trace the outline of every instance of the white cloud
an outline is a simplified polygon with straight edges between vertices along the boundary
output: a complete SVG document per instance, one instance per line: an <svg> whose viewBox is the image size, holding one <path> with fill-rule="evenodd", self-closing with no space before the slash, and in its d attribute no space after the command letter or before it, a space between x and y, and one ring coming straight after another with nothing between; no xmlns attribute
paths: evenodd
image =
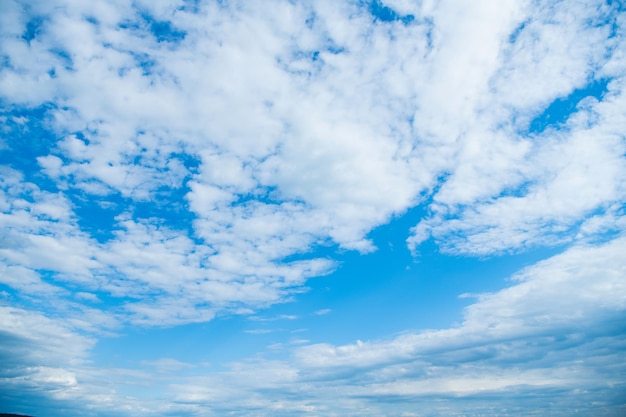
<svg viewBox="0 0 626 417"><path fill-rule="evenodd" d="M4 99L34 106L54 101L48 122L60 141L36 160L63 192L82 190L104 200L121 195L131 207L116 220L114 239L102 245L76 226L71 197L35 190L37 203L12 202L11 224L38 221L11 236L23 243L20 250L2 249L8 266L53 270L62 281L72 280L118 296L146 296L158 290L169 295L132 303L130 308L148 318L162 305L177 306L178 322L195 316L180 310L210 303L205 318L233 303L267 305L281 299L307 279L333 269L332 260L311 259L284 265L280 260L294 254L305 254L317 245L334 243L364 252L376 249L366 236L370 230L418 203L433 189L432 217L421 221L408 243L414 248L431 236L447 251L484 254L573 239L583 218L620 200L624 196L623 148L617 126L623 125L622 55L592 46L607 39L609 25L590 26L585 21L611 12L579 4L575 11L561 4L533 10L526 2L475 3L461 10L457 4L388 3L400 12L416 15L414 24L373 22L367 10L346 3L282 4L260 8L251 4L201 6L198 15L166 5L141 7L187 34L177 43L157 42L138 9L98 2L78 7L40 8L37 13L45 17L29 45L20 38L30 17L20 2L5 5L20 23L3 26L3 39L11 65L2 69ZM602 102L588 102L562 131L548 130L532 138L517 133L511 119L527 120L555 98L581 86L594 70L609 72L615 78ZM154 202L160 193L184 193L194 220L190 237L174 223L155 228L132 214L132 203ZM185 165L184 158L194 159L198 169ZM522 24L512 44L508 37ZM580 32L590 42L578 42ZM183 295L188 302L169 299ZM436 179L449 172L442 184Z"/></svg>
<svg viewBox="0 0 626 417"><path fill-rule="evenodd" d="M312 345L296 351L296 357L303 368L311 368L312 373L322 369L331 374L342 373L341 369L359 368L366 372L371 369L383 369L388 366L415 362L414 366L433 366L444 363L453 366L482 358L502 366L533 367L532 363L523 364L524 356L544 351L544 344L553 345L553 349L562 349L559 344L570 338L572 343L593 344L584 334L597 332L615 343L621 343L615 328L593 328L620 316L626 308L626 300L623 279L626 267L621 255L626 245L625 238L620 238L598 247L577 247L525 269L513 276L513 285L498 292L480 295L477 301L466 308L463 322L456 328L403 334L389 341L359 342L346 346ZM517 385L532 384L520 376L515 380ZM566 375L561 377L551 368L554 376L566 381L571 378ZM581 352L571 351L567 355L581 356ZM568 356L563 356L564 363L572 359ZM593 368L587 372L596 372Z"/></svg>
<svg viewBox="0 0 626 417"><path fill-rule="evenodd" d="M42 281L38 273L31 269L20 266L12 266L0 265L0 282L27 294L40 295L50 295L63 290L61 289Z"/></svg>
<svg viewBox="0 0 626 417"><path fill-rule="evenodd" d="M626 247L626 240L620 238L598 247L586 246L576 247L525 269L514 275L512 285L498 292L480 295L477 301L466 308L464 320L458 327L403 334L389 340L361 342L342 346L316 344L295 348L293 360L280 362L258 359L234 365L230 371L175 388L181 397L199 404L210 404L229 410L228 402L237 401L238 411L268 406L273 402L298 398L288 407L309 406L319 410L339 410L346 415L361 415L363 408L370 406L382 415L410 410L415 406L437 413L443 412L438 406L443 399L455 397L455 403L447 403L447 413L465 412L469 415L480 415L480 410L469 411L471 406L463 400L468 397L474 405L480 402L481 395L499 393L499 403L515 416L528 410L515 410L515 398L523 394L531 404L543 404L542 396L549 391L555 404L566 404L587 412L608 413L616 405L612 403L585 405L587 393L599 391L603 396L618 395L623 366L615 366L614 360L624 342L617 323L609 324L623 315L626 305L623 281L626 265L621 255ZM201 388L218 384L224 389ZM265 391L272 394L260 396Z"/></svg>
<svg viewBox="0 0 626 417"><path fill-rule="evenodd" d="M26 245L21 252L6 252L10 263L28 268L48 268L75 278L94 276L95 286L118 295L148 294L157 289L192 297L191 283L204 289L207 302L224 305L234 301L264 305L283 298L285 289L332 270L332 262L321 258L281 265L281 259L329 243L364 252L376 249L366 236L370 230L416 204L433 189L432 217L421 222L408 242L414 248L432 235L447 251L484 254L573 239L577 225L586 217L624 197L621 135L614 127L623 124L620 54L596 46L606 40L610 24L592 26L585 22L611 13L606 7L554 5L536 9L519 2L475 3L462 9L455 3L389 2L389 7L417 16L413 24L373 23L368 11L346 3L280 4L261 8L251 4L201 6L197 15L168 4L140 8L187 34L178 43L158 42L138 8L94 2L88 6L37 9L44 18L29 45L20 38L30 17L21 2L5 5L21 25L9 24L2 30L11 66L2 69L4 99L34 106L54 101L48 122L60 141L37 161L62 190L83 191L105 199L120 194L129 204L156 201L158 193L186 193L194 236L176 238L178 224L152 230L139 219L118 220L116 237L103 247L72 225L72 205L62 193L41 195L29 209L34 216L59 220L54 238L35 233L20 238ZM547 130L533 138L517 134L512 119L527 120L555 98L581 86L605 64L615 78L605 99L582 108L564 131ZM133 306L134 311L155 311L160 300L152 300L149 307ZM122 273L126 278L109 282L112 270ZM185 165L184 158L196 160L197 169ZM580 32L590 41L578 42ZM508 38L522 24L511 43ZM449 172L442 184L436 179Z"/></svg>
<svg viewBox="0 0 626 417"><path fill-rule="evenodd" d="M83 232L75 225L59 221L59 217L70 220L75 216L65 199L53 205L48 204L59 196L40 191L33 183L20 183L18 174L7 171L5 194L11 196L0 220L4 226L3 244L0 248L4 272L2 282L20 291L20 295L42 297L54 294L69 296L68 288L77 286L90 292L104 292L126 301L124 308L114 310L115 314L128 315L128 320L149 324L165 325L190 321L209 321L219 310L238 311L241 305L266 306L287 296L293 288L300 287L308 277L326 274L332 267L332 262L322 259L296 261L286 264L272 262L276 257L287 256L289 252L273 252L270 241L264 246L257 242L246 240L238 243L234 233L242 233L236 224L234 232L226 230L232 241L213 239L213 245L219 252L209 246L196 244L192 239L175 230L132 220L127 216L118 216L113 239L102 244ZM244 217L233 217L237 221L248 222L249 239L254 239L254 226ZM257 226L262 239L266 234L265 229L270 223L265 222ZM291 248L300 248L286 241Z"/></svg>
<svg viewBox="0 0 626 417"><path fill-rule="evenodd" d="M18 151L11 135L36 124L54 138L33 151L41 173L0 168L0 280L16 292L4 298L33 308L1 307L3 331L36 350L5 348L2 356L23 355L23 380L105 408L114 404L131 412L196 411L209 403L224 411L237 401L256 416L259 408L282 412L385 413L362 398L417 398L540 389L608 391L606 383L619 383L620 367L603 380L594 368L607 370L615 353L602 353L602 342L614 348L624 340L599 327L597 341L582 341L577 335L624 313L623 238L601 244L623 231L624 169L624 16L602 2L537 4L526 2L385 1L395 11L416 16L412 24L378 21L355 1L199 3L194 14L180 2L63 1L1 2L0 30L4 64L0 70L0 95L8 110L38 108L42 113L3 117L2 152ZM376 249L367 236L372 229L422 202L431 213L415 227L408 244L418 252L420 243L432 237L445 252L484 255L572 241L578 246L520 273L511 288L485 295L466 309L463 323L457 328L405 334L386 341L299 346L290 361L253 360L234 364L230 370L175 382L168 396L187 405L173 405L169 400L148 404L122 395L96 378L115 374L82 367L94 336L123 324L169 325L210 320L218 314L245 314L287 299L311 278L329 273L337 266L332 259L316 258L314 248L325 245L366 252ZM602 78L610 79L604 98L586 99L560 127L527 134L528 124L553 101ZM89 229L83 209L91 202L112 216L106 239ZM144 12L186 34L178 42L158 41ZM539 357L548 345L561 355L554 369ZM29 19L40 16L39 27L25 40ZM147 381L146 373L128 371L131 381ZM165 369L181 365L165 360L151 364ZM116 298L115 308L96 301L110 296ZM315 390L311 381L329 382ZM142 215L142 203L154 209Z"/></svg>
<svg viewBox="0 0 626 417"><path fill-rule="evenodd" d="M598 8L581 4L572 9L563 4L535 11L538 17L528 20L520 30L514 42L500 56L501 63L490 76L490 94L484 94L476 115L476 125L466 131L448 178L434 194L430 218L420 222L408 242L413 249L432 236L445 251L482 255L546 244L568 242L576 237L580 221L624 200L625 184L623 132L615 127L625 124L623 86L626 67L623 57L615 52L618 40L605 40L611 27L611 12L605 5ZM539 115L553 99L566 96L605 72L605 67L611 67L611 80L601 101L588 98L580 102L576 111L558 128L548 128L542 132L524 133L532 117ZM589 42L580 42L581 32ZM568 24L555 24L566 19Z"/></svg>
<svg viewBox="0 0 626 417"><path fill-rule="evenodd" d="M160 372L176 372L195 367L194 365L189 363L183 362L175 359L169 358L162 358L152 361L142 361L143 366L152 367L156 369Z"/></svg>
<svg viewBox="0 0 626 417"><path fill-rule="evenodd" d="M51 319L42 314L20 308L10 307L2 305L0 309L0 322L3 339L7 342L3 343L2 356L6 358L5 366L9 369L13 367L37 364L43 366L70 366L86 363L88 352L95 342L93 338L82 335L75 331L73 326L62 320Z"/></svg>
<svg viewBox="0 0 626 417"><path fill-rule="evenodd" d="M21 253L8 251L7 262L37 269L46 268L82 279L93 276L90 287L127 296L146 295L157 289L196 300L199 287L207 297L201 301L223 306L235 302L265 305L281 299L292 286L301 286L306 278L327 273L334 264L322 258L281 265L280 259L333 240L344 247L367 251L374 248L364 237L373 226L384 222L395 212L403 212L428 180L429 173L412 175L407 122L402 144L395 143L391 129L397 120L385 103L388 98L404 107L401 87L388 97L374 79L387 63L377 54L393 44L383 28L375 29L373 43L363 37L369 30L353 7L320 4L319 14L331 20L352 15L355 23L346 33L318 18L311 29L301 24L314 11L302 5L284 4L275 9L246 6L223 13L208 11L195 16L182 11L168 14L188 34L179 46L155 42L137 10L112 13L110 6L95 4L89 7L40 9L47 17L29 46L19 39L20 31L6 33L5 41L21 47L9 56L16 63L1 70L4 77L21 77L20 88L2 90L5 98L32 106L54 100L50 123L60 140L50 155L38 156L40 167L64 189L85 191L101 198L117 192L135 202L152 201L160 188L176 191L186 186L190 212L197 217L192 228L203 244L185 238L165 240L163 232L141 227L141 222L118 220L116 237L107 245L98 244L69 224L52 237L31 232ZM329 63L316 70L310 61L313 80L292 66L317 50ZM160 302L184 308L184 303L162 299L131 307L136 313L157 314ZM186 154L200 162L197 174L190 171L174 155ZM358 60L348 60L327 50L330 42ZM360 88L355 90L345 82L361 71ZM20 61L41 54L37 67ZM38 210L59 217L50 207L38 202ZM95 22L84 19L94 14L92 7L104 15ZM424 28L415 26L396 29L421 34ZM34 251L50 254L34 261ZM64 212L68 223L72 213L68 206ZM125 276L121 279L107 278L119 272ZM293 38L283 35L295 30Z"/></svg>
<svg viewBox="0 0 626 417"><path fill-rule="evenodd" d="M405 333L386 340L362 341L347 345L315 344L297 339L290 341L292 356L282 360L270 360L261 355L229 364L226 369L214 369L165 358L141 363L141 367L155 367L157 374L130 369L93 369L77 366L91 345L89 339L72 332L62 323L22 310L5 308L1 311L13 317L3 320L3 333L33 340L46 337L49 331L62 336L56 344L5 345L13 353L30 351L26 364L43 354L57 363L56 369L45 364L22 369L26 383L50 389L56 398L74 399L96 410L130 407L140 414L161 413L165 410L192 411L210 410L225 413L235 410L242 415L258 415L260 409L291 416L306 409L329 414L360 415L368 408L375 415L399 415L419 407L425 412L480 415L484 407L494 407L488 396L498 394L498 406L512 415L523 415L531 407L545 407L545 396L550 395L554 415L576 408L587 414L608 415L619 408L619 402L610 399L622 393L623 361L619 360L625 342L620 322L626 308L624 276L626 267L622 254L626 248L626 239L622 237L598 246L578 246L522 270L512 276L510 286L494 293L481 294L465 310L463 322L454 328ZM106 387L120 387L124 385L154 387L150 396L141 390L131 396L125 396ZM527 402L524 409L516 408L520 394ZM74 350L69 352L64 346L71 339ZM601 397L607 400L602 403L590 401ZM16 383L13 378L1 383Z"/></svg>

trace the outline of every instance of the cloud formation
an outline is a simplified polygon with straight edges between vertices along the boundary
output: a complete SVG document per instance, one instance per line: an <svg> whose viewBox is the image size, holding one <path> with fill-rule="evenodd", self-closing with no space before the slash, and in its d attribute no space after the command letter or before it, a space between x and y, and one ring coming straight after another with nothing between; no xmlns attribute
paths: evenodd
<svg viewBox="0 0 626 417"><path fill-rule="evenodd" d="M317 344L292 347L288 359L274 360L263 356L229 364L227 370L208 372L201 367L166 358L141 364L158 369L158 380L169 382L155 404L156 392L150 396L150 405L111 391L105 396L96 394L103 388L96 378L126 378L124 384L156 387L155 374L141 369L86 369L68 359L85 355L89 340L61 329L49 319L14 309L5 309L3 314L12 314L20 320L32 320L27 338L41 337L34 330L47 323L48 330L71 338L76 351L69 351L56 345L36 345L34 352L66 366L58 368L28 367L29 376L20 379L20 385L33 384L65 400L88 400L96 410L108 408L163 415L167 410L184 415L236 412L242 415L295 415L304 411L333 415L361 415L366 410L373 415L394 415L417 408L428 415L447 413L526 415L529 408L543 408L550 415L564 415L575 407L584 415L617 415L625 388L621 358L624 345L622 318L626 309L623 275L626 268L622 254L626 247L626 240L619 238L599 246L578 246L523 270L511 277L512 285L497 292L476 295L477 299L465 309L463 322L449 329L404 333L389 339L343 345ZM4 350L14 358L27 349L18 351L6 344ZM544 395L551 395L551 409L545 409ZM38 357L24 357L24 364L42 360ZM493 409L489 399L497 395L498 409ZM525 407L519 408L519 396L525 397ZM452 400L473 398L471 403ZM603 398L602 402L590 402L596 398Z"/></svg>
<svg viewBox="0 0 626 417"><path fill-rule="evenodd" d="M457 413L525 415L512 398L522 395L532 404L548 392L556 399L552 415L566 415L574 406L591 416L623 411L624 371L619 359L624 342L620 318L624 312L624 202L626 198L624 10L618 2L476 1L466 5L450 0L244 2L240 1L6 1L0 5L0 343L6 365L0 383L7 401L17 402L25 389L40 401L62 401L70 411L77 400L95 415L106 415L106 410L147 415L226 413L236 401L242 415L368 415L412 415L418 405L426 416ZM286 357L272 359L262 354L215 371L170 358L147 360L135 368L100 368L89 361L96 341L135 328L168 327L243 315L252 317L267 307L294 300L313 280L342 268L335 255L350 250L366 256L377 249L370 232L416 208L422 211L402 237L418 260L424 246L432 243L444 254L482 257L498 256L546 247L562 252L514 274L509 288L478 296L457 327L384 336L382 340L339 344L292 340ZM502 396L501 410L490 409L489 395ZM476 399L454 407L445 400L455 397ZM136 386L150 386L161 400L140 390ZM305 315L277 314L278 319L296 320ZM332 312L327 308L315 308L314 317ZM246 330L250 334L272 333L266 328Z"/></svg>

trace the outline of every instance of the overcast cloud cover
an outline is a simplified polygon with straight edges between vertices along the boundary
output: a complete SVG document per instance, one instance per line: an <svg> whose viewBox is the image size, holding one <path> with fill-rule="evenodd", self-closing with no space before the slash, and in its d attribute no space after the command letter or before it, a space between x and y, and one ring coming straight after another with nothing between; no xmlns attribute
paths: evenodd
<svg viewBox="0 0 626 417"><path fill-rule="evenodd" d="M0 412L95 417L120 416L623 416L626 412L626 9L621 1L283 0L1 0L0 9Z"/></svg>

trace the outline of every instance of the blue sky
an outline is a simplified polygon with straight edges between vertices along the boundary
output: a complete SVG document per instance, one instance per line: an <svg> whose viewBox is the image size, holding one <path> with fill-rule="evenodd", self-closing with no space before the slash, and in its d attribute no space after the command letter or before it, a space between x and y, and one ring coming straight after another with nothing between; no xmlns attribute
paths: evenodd
<svg viewBox="0 0 626 417"><path fill-rule="evenodd" d="M0 411L33 415L110 416L620 416L626 412L626 216L626 64L625 11L619 1L476 1L465 4L451 0L330 1L37 1L5 0L0 5Z"/></svg>

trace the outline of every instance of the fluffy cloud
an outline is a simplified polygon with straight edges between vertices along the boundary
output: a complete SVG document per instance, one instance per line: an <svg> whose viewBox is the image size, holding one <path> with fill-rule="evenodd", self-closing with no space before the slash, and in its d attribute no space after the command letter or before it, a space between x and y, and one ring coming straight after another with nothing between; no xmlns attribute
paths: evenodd
<svg viewBox="0 0 626 417"><path fill-rule="evenodd" d="M245 240L239 244L223 243L217 237L213 241L219 252L208 246L198 245L190 238L171 229L133 220L126 216L118 216L113 239L102 244L73 224L76 217L67 199L60 195L40 190L36 185L23 181L18 172L6 169L3 194L8 204L1 220L4 227L3 242L0 252L4 260L2 282L16 289L21 296L45 298L56 295L60 297L58 306L64 305L60 300L70 298L77 287L93 292L102 292L126 301L117 314L130 314L128 320L149 323L171 324L179 322L208 320L220 309L244 305L259 306L278 301L292 288L301 286L305 278L327 273L333 264L325 259L295 261L284 264L272 264L271 260L287 254L271 252L271 241L255 253L252 244ZM236 235L230 231L225 231L223 240ZM261 232L270 225L267 221L259 225ZM246 226L249 232L255 231L250 221ZM235 233L242 233L241 227L235 227ZM75 301L86 300L80 294ZM245 223L247 219L243 216L239 220Z"/></svg>
<svg viewBox="0 0 626 417"><path fill-rule="evenodd" d="M413 97L404 90L413 74L398 70L399 63L389 69L379 53L390 53L389 60L406 60L404 46L390 42L395 38L425 38L429 25L368 25L372 17L366 9L327 2L312 7L302 4L276 4L276 9L234 4L205 4L196 14L180 8L152 10L145 5L127 9L97 3L79 7L33 8L12 1L4 6L18 23L3 27L9 65L2 69L4 100L29 108L42 108L44 129L59 139L36 158L40 168L56 185L50 188L65 200L65 234L45 237L41 229L28 235L23 253L49 252L49 260L9 253L8 264L59 272L56 278L92 276L91 288L121 296L147 295L163 290L173 295L197 298L198 289L213 306L197 319L206 319L227 303L264 304L281 300L287 288L300 286L306 278L330 272L333 263L323 258L281 264L283 258L307 252L318 245L334 244L366 252L374 249L366 233L416 202L417 193L432 182L433 172L416 168L409 123ZM118 211L112 226L117 232L103 245L72 225L77 218L85 225L89 198ZM181 311L195 303L164 298L130 308L148 323L164 301L181 320L194 320ZM185 231L171 221L172 201L192 222ZM132 206L150 202L156 209L150 219L137 218ZM27 124L43 119L39 113L24 116ZM146 225L157 218L162 225L159 230ZM388 89L384 84L401 80L403 84ZM353 22L346 27L338 23L343 19ZM77 257L76 262L66 263L67 256ZM152 319L162 323L162 313Z"/></svg>
<svg viewBox="0 0 626 417"><path fill-rule="evenodd" d="M58 398L80 399L101 410L115 403L132 413L193 413L210 406L223 413L237 400L251 415L312 412L328 415L410 413L393 400L423 402L425 398L522 392L534 401L550 389L559 402L576 401L584 411L586 399L622 390L623 370L614 358L624 342L615 327L624 309L622 264L625 189L624 14L617 2L501 2L409 1L221 2L5 1L0 4L1 67L0 72L0 281L4 286L2 306L3 356L18 358L1 382L15 390L38 387ZM409 247L416 253L431 238L443 252L484 256L564 243L573 247L518 274L509 289L484 295L466 309L461 326L347 345L309 345L294 349L290 361L249 360L220 373L187 375L162 391L167 400L149 405L96 380L126 371L131 383L146 384L147 373L131 370L100 370L83 366L95 338L129 324L148 326L208 321L221 314L246 314L289 299L312 278L332 272L338 265L315 250L321 248L367 252L377 250L368 235L373 229L419 205L428 213L407 234ZM30 352L25 346L44 345L48 332L59 335L57 342ZM433 404L426 413L450 412ZM574 108L559 108L563 101L578 102ZM179 364L163 361L152 363L163 368ZM474 414L488 407L479 401ZM373 397L387 404L377 409Z"/></svg>
<svg viewBox="0 0 626 417"><path fill-rule="evenodd" d="M483 101L476 109L474 126L466 130L448 177L432 197L431 218L422 220L415 228L408 244L415 250L423 240L433 237L447 252L485 255L534 246L567 242L577 237L581 222L592 214L603 215L624 199L626 173L623 168L624 137L620 127L625 124L623 86L626 69L621 52L621 15L614 15L612 8L605 4L580 4L572 9L563 3L536 10L515 32L508 46L502 47L499 66L490 74L490 90L481 96ZM574 109L558 109L559 99L569 96L580 102ZM553 121L546 120L534 127L533 118L541 121L543 109L551 108ZM579 43L581 32L591 42ZM554 24L562 20L569 24ZM613 30L619 31L607 39ZM605 83L606 91L599 91Z"/></svg>

